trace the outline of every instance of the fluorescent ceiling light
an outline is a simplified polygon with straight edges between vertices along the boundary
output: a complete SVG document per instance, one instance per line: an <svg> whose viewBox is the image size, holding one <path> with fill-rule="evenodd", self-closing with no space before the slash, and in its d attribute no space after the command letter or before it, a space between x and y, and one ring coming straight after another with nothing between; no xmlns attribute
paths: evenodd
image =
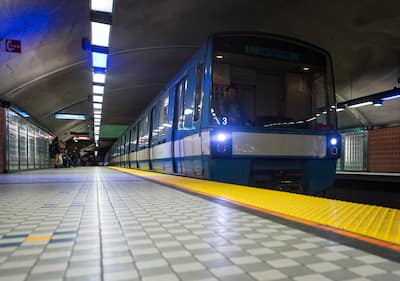
<svg viewBox="0 0 400 281"><path fill-rule="evenodd" d="M84 140L88 141L92 139L88 136L74 136L73 139L76 140Z"/></svg>
<svg viewBox="0 0 400 281"><path fill-rule="evenodd" d="M93 103L93 108L96 109L102 109L102 104L100 103Z"/></svg>
<svg viewBox="0 0 400 281"><path fill-rule="evenodd" d="M109 43L110 31L111 25L102 23L95 22L91 22L92 34L91 40L91 44L94 45L105 47L109 47Z"/></svg>
<svg viewBox="0 0 400 281"><path fill-rule="evenodd" d="M75 120L86 120L86 115L80 114L67 114L58 113L54 114L54 116L56 119Z"/></svg>
<svg viewBox="0 0 400 281"><path fill-rule="evenodd" d="M93 85L93 93L96 94L104 94L104 86L97 85Z"/></svg>
<svg viewBox="0 0 400 281"><path fill-rule="evenodd" d="M101 114L102 112L102 110L100 109L95 109L93 110L94 114Z"/></svg>
<svg viewBox="0 0 400 281"><path fill-rule="evenodd" d="M93 52L92 53L92 61L93 67L106 68L107 66L107 59L108 55L103 53Z"/></svg>
<svg viewBox="0 0 400 281"><path fill-rule="evenodd" d="M94 118L100 118L100 120L102 116L101 115L101 114L94 114Z"/></svg>
<svg viewBox="0 0 400 281"><path fill-rule="evenodd" d="M361 103L348 106L350 108L356 108L365 106L370 105L374 104L373 103L372 101L369 101Z"/></svg>
<svg viewBox="0 0 400 281"><path fill-rule="evenodd" d="M339 112L344 111L344 108L337 108L336 111Z"/></svg>
<svg viewBox="0 0 400 281"><path fill-rule="evenodd" d="M105 12L112 13L113 9L113 0L91 0L91 10Z"/></svg>
<svg viewBox="0 0 400 281"><path fill-rule="evenodd" d="M93 82L96 83L103 83L103 84L105 83L106 75L102 73L99 73L93 72Z"/></svg>
<svg viewBox="0 0 400 281"><path fill-rule="evenodd" d="M391 96L380 99L384 101L391 100L395 99L400 98L400 94L392 96Z"/></svg>
<svg viewBox="0 0 400 281"><path fill-rule="evenodd" d="M102 103L103 101L103 96L101 95L93 95L93 102L97 102Z"/></svg>

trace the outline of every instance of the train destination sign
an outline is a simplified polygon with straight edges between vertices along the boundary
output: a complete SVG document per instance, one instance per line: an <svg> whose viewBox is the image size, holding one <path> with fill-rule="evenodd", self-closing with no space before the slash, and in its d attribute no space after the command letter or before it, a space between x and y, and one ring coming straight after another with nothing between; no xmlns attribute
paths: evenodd
<svg viewBox="0 0 400 281"><path fill-rule="evenodd" d="M297 53L285 50L278 50L264 47L254 46L250 46L246 45L245 48L245 53L258 56L262 56L274 58L287 60L294 61L299 61L301 57Z"/></svg>

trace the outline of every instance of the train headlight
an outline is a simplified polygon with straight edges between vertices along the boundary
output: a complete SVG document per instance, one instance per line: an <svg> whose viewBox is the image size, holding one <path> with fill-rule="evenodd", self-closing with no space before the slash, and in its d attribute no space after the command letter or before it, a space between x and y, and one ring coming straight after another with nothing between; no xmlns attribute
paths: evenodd
<svg viewBox="0 0 400 281"><path fill-rule="evenodd" d="M224 133L218 133L216 137L216 139L218 142L222 142L226 141L227 137L228 136Z"/></svg>
<svg viewBox="0 0 400 281"><path fill-rule="evenodd" d="M327 156L330 158L339 158L341 153L341 142L340 135L329 135L327 138Z"/></svg>
<svg viewBox="0 0 400 281"><path fill-rule="evenodd" d="M218 131L216 132L212 132L211 137L211 155L214 157L230 157L232 153L232 137L231 133Z"/></svg>

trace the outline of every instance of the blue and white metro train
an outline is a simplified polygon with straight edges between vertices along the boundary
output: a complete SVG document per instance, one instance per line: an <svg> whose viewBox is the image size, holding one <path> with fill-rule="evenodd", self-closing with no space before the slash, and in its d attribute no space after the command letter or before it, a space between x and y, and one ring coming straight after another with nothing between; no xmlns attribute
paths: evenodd
<svg viewBox="0 0 400 281"><path fill-rule="evenodd" d="M107 157L110 164L114 165L238 184L271 188L313 194L319 193L333 184L337 159L340 154L340 136L336 132L336 118L334 84L331 58L328 52L310 44L294 39L270 34L246 32L230 32L211 35L141 115L113 145Z"/></svg>

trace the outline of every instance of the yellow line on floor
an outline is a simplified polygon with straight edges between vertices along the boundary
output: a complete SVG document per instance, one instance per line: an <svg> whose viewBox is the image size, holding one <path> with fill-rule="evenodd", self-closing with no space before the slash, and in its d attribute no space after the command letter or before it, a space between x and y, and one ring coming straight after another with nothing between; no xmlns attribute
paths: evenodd
<svg viewBox="0 0 400 281"><path fill-rule="evenodd" d="M25 239L24 242L31 242L44 241L48 241L50 240L52 236L50 235L47 235L43 236L30 236Z"/></svg>
<svg viewBox="0 0 400 281"><path fill-rule="evenodd" d="M400 210L370 205L342 201L285 192L250 187L224 183L178 176L169 175L158 173L118 167L109 167L113 169L146 178L165 184L213 197L229 201L235 204L244 206L283 217L310 225L320 225L320 228L327 229L335 232L399 251L400 251Z"/></svg>

